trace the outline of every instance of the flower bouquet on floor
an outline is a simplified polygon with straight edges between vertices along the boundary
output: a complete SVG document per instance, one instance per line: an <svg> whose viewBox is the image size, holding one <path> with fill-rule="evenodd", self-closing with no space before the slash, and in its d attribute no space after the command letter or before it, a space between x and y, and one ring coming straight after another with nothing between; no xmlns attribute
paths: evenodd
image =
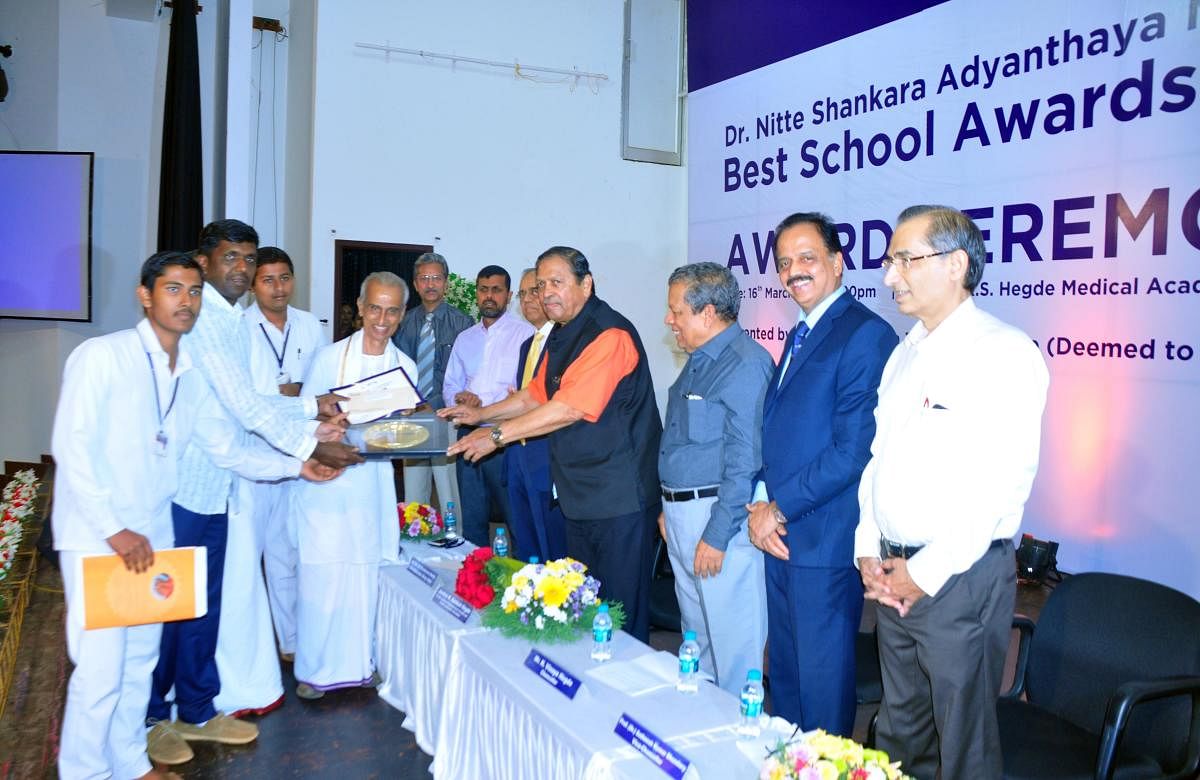
<svg viewBox="0 0 1200 780"><path fill-rule="evenodd" d="M34 513L38 482L33 470L23 470L17 472L0 495L0 581L6 579L14 561L24 533L24 524Z"/></svg>
<svg viewBox="0 0 1200 780"><path fill-rule="evenodd" d="M423 540L435 538L441 536L445 530L442 518L437 509L429 505L415 502L397 504L402 540Z"/></svg>
<svg viewBox="0 0 1200 780"><path fill-rule="evenodd" d="M891 762L886 752L865 748L852 740L817 730L791 742L780 742L768 755L760 767L760 780L907 780L908 776L900 772L900 762Z"/></svg>
<svg viewBox="0 0 1200 780"><path fill-rule="evenodd" d="M536 564L525 564L507 559L493 557L485 566L494 589L499 595L482 613L482 625L498 629L505 636L518 637L550 643L571 642L590 629L600 602L598 595L602 583L586 574L587 568L582 562L567 558ZM608 602L614 630L620 629L626 620L620 602Z"/></svg>

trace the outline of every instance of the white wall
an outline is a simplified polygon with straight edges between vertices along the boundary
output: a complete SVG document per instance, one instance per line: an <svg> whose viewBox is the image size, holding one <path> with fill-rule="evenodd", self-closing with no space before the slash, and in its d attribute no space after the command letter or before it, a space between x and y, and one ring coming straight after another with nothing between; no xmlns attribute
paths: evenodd
<svg viewBox="0 0 1200 780"><path fill-rule="evenodd" d="M578 247L591 261L599 294L634 322L646 343L661 407L666 388L679 371L672 340L662 324L668 274L686 259L686 181L684 168L621 161L620 126L623 5L591 0L540 0L517 4L476 1L452 3L364 0L352 4L318 2L313 152L312 308L319 318L332 316L334 239L434 244L455 271L472 277L485 264L496 263L516 274L551 244ZM605 73L609 77L592 91L586 83L549 85L516 79L511 71L356 49L358 41L481 58Z"/></svg>
<svg viewBox="0 0 1200 780"><path fill-rule="evenodd" d="M141 263L155 248L163 86L165 79L169 12L148 22L107 16L104 4L88 0L0 0L3 35L15 43L14 57L4 63L14 87L7 102L0 104L0 115L24 149L95 151L92 266L93 320L90 324L0 320L0 458L34 459L48 448L63 363L71 350L86 338L135 325L140 316L133 293ZM216 0L197 17L201 56L202 102L209 117L214 100L212 74ZM212 121L204 126L206 217L212 212ZM0 145L8 146L7 132L0 125ZM9 65L19 59L19 75ZM31 61L41 65L24 70Z"/></svg>

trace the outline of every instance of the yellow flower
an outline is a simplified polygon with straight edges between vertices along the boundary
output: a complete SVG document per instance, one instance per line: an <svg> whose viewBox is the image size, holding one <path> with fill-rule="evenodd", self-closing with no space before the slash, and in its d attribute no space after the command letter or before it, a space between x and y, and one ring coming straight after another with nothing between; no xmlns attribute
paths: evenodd
<svg viewBox="0 0 1200 780"><path fill-rule="evenodd" d="M560 607L568 597L570 590L561 579L549 577L542 581L539 595L545 605L549 607Z"/></svg>

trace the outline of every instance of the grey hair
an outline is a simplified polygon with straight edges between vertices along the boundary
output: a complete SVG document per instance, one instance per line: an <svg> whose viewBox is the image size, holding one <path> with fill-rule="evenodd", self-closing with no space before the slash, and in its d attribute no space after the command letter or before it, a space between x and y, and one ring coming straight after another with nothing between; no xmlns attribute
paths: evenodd
<svg viewBox="0 0 1200 780"><path fill-rule="evenodd" d="M930 217L929 227L925 239L937 252L946 253L961 249L968 255L969 263L967 272L963 279L963 287L972 294L981 280L986 262L986 247L980 230L970 217L958 210L950 207L937 205L914 205L902 211L897 220L897 224L925 215Z"/></svg>
<svg viewBox="0 0 1200 780"><path fill-rule="evenodd" d="M414 263L414 270L421 265L436 264L440 266L443 276L448 278L449 272L447 261L441 254L433 252L427 252L420 255Z"/></svg>
<svg viewBox="0 0 1200 780"><path fill-rule="evenodd" d="M401 278L392 272L386 271L377 271L368 275L363 281L360 287L359 302L363 302L366 297L367 286L371 282L375 282L383 286L391 286L398 287L401 291L401 295L402 299L401 303L402 307L406 307L409 293L409 288L407 283Z"/></svg>
<svg viewBox="0 0 1200 780"><path fill-rule="evenodd" d="M740 295L738 283L727 267L711 262L699 262L676 268L669 277L669 284L684 283L687 287L684 298L694 314L700 313L707 305L712 304L717 314L723 321L732 322L737 320L740 307Z"/></svg>

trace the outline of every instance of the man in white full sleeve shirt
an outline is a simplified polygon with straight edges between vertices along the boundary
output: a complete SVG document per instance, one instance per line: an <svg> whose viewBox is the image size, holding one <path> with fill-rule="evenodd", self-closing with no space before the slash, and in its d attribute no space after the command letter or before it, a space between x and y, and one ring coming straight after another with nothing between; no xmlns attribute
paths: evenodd
<svg viewBox="0 0 1200 780"><path fill-rule="evenodd" d="M256 390L261 393L298 396L315 352L329 341L318 319L312 313L290 306L295 276L293 261L284 250L274 247L260 247L251 287L255 300L244 311L243 323L250 345L250 364ZM289 484L256 483L253 487L258 549L262 553L271 617L280 653L288 661L295 652L296 542L294 523L289 522L288 501Z"/></svg>
<svg viewBox="0 0 1200 780"><path fill-rule="evenodd" d="M174 777L151 768L144 719L163 624L84 630L79 562L84 555L117 552L131 571L143 572L153 564L154 551L174 544L170 507L178 482L180 454L189 442L199 445L214 461L252 477L276 478L301 474L313 480L337 473L279 454L228 422L205 382L178 347L179 336L191 329L200 310L202 279L198 263L186 253L166 252L154 255L143 265L138 296L147 316L135 328L84 341L67 359L51 445L58 469L52 521L60 557L67 607L66 630L69 654L75 666L68 686L58 763L61 777ZM175 737L178 750L187 746Z"/></svg>
<svg viewBox="0 0 1200 780"><path fill-rule="evenodd" d="M915 777L964 778L999 778L1002 770L996 710L1016 595L1013 543L1038 465L1041 424L1049 376L1037 346L1027 335L977 308L972 295L982 276L986 254L980 230L964 213L945 207L916 205L902 212L882 265L900 311L920 320L887 361L880 386L876 434L859 489L860 521L855 533L855 554L868 598L878 601L878 635L884 695L878 719L877 744Z"/></svg>
<svg viewBox="0 0 1200 780"><path fill-rule="evenodd" d="M506 310L512 297L510 274L501 267L489 264L479 271L476 281L476 299L481 321L458 334L451 352L442 387L442 396L447 404L481 407L503 400L514 386L520 346L535 331L532 325ZM458 489L461 501L460 525L464 538L477 545L489 545L489 521L509 523L509 507L504 475L504 453L496 452L475 462L460 457L457 462ZM463 425L459 430L460 437L469 434L476 427Z"/></svg>

